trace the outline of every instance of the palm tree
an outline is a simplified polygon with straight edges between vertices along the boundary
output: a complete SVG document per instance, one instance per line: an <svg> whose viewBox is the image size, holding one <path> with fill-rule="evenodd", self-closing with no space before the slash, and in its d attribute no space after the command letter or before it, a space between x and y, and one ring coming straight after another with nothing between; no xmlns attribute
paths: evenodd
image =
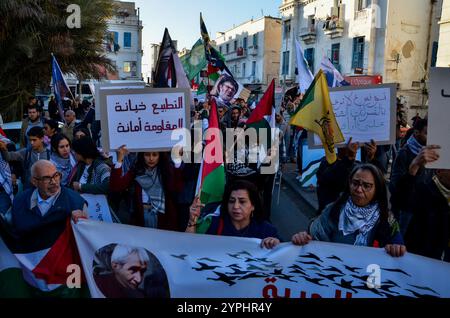
<svg viewBox="0 0 450 318"><path fill-rule="evenodd" d="M20 118L23 112L22 108L27 98L35 92L36 87L47 87L51 79L51 52L55 55L63 72L75 74L79 78L101 78L103 68L109 71L115 71L115 67L106 56L104 40L107 29L107 21L113 14L115 7L112 0L0 0L0 59L2 63L0 70L0 109L6 121ZM81 28L69 29L66 21L69 15L66 10L70 3L80 5L81 13Z"/></svg>

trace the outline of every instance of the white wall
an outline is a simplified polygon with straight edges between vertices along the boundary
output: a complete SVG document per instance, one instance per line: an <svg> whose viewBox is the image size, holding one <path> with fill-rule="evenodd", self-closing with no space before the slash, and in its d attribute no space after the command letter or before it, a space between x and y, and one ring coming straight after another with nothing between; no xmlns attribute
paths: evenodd
<svg viewBox="0 0 450 318"><path fill-rule="evenodd" d="M441 21L440 28L439 46L438 55L437 66L442 67L450 67L450 0L443 0Z"/></svg>
<svg viewBox="0 0 450 318"><path fill-rule="evenodd" d="M264 57L264 26L265 28L264 18L259 18L261 19L249 21L227 31L222 35L216 38L215 40L217 48L222 47L222 55L225 57L227 66L233 74L237 81L243 84L251 84L253 77L251 77L252 67L252 62L256 61L255 83L263 83ZM246 56L238 58L234 49L234 40L238 41L237 47L243 47L243 37L247 37L247 49ZM253 34L257 34L258 39L257 43L258 47L256 56L250 55L249 50L253 45ZM242 74L242 64L246 63L246 75ZM229 54L226 53L226 44L229 44ZM235 67L237 68L237 72L235 71Z"/></svg>
<svg viewBox="0 0 450 318"><path fill-rule="evenodd" d="M138 26L130 26L130 25L111 23L111 21L108 25L108 31L113 32L119 32L118 43L120 47L119 51L115 53L113 52L108 53L107 57L116 62L117 67L120 79L127 79L131 78L131 73L124 73L123 70L124 62L133 61L137 61L137 73L135 78L141 78L142 68L142 60L141 47L139 47L139 43L138 36L139 35ZM131 32L131 48L125 48L124 46L124 32Z"/></svg>

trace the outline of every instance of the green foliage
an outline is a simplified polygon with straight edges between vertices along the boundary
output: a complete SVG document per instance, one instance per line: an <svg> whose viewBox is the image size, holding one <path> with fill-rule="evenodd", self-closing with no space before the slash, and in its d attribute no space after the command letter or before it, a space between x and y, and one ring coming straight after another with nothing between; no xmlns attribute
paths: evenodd
<svg viewBox="0 0 450 318"><path fill-rule="evenodd" d="M113 64L106 56L104 41L107 30L107 21L113 14L115 8L112 0L0 0L0 59L2 63L0 70L0 110L5 121L18 120L22 113L22 108L29 96L34 94L36 87L47 87L51 80L51 53L54 53L63 72L73 74L80 78L101 78L105 69L109 71L115 71ZM81 28L68 28L67 19L72 13L66 11L69 4L76 4L80 6L81 12Z"/></svg>

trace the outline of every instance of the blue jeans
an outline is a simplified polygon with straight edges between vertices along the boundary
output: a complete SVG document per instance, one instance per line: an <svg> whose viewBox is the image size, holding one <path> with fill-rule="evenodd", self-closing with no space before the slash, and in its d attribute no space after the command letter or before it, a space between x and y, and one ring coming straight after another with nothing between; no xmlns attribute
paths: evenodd
<svg viewBox="0 0 450 318"><path fill-rule="evenodd" d="M157 213L156 213L149 209L144 209L144 226L150 228L154 228L156 229L158 224L158 220Z"/></svg>

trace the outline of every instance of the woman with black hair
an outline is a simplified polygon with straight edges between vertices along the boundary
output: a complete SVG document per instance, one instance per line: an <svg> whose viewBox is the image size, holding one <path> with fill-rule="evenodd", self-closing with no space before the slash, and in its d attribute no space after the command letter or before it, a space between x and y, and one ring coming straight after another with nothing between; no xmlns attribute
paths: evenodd
<svg viewBox="0 0 450 318"><path fill-rule="evenodd" d="M103 161L95 144L90 137L84 137L74 141L72 146L75 153L75 156L78 162L78 166L74 177L72 178L71 183L73 189L81 193L98 194L103 194L108 195L109 189L110 167Z"/></svg>
<svg viewBox="0 0 450 318"><path fill-rule="evenodd" d="M73 134L73 140L75 140L79 139L83 137L91 137L91 133L90 133L89 129L88 129L84 127L79 126L75 128L74 127Z"/></svg>
<svg viewBox="0 0 450 318"><path fill-rule="evenodd" d="M263 220L263 211L257 187L252 183L244 180L240 180L231 184L225 191L220 211L220 215L212 217L210 225L205 234L257 238L262 239L261 246L270 249L279 244L280 242L276 228L271 224ZM198 196L190 208L190 218L186 232L191 233L197 233L197 228L200 224L197 222L202 205Z"/></svg>
<svg viewBox="0 0 450 318"><path fill-rule="evenodd" d="M44 128L44 142L47 146L47 148L51 150L51 143L53 136L59 133L60 131L59 129L58 122L54 120L50 119L46 119L45 118L43 130Z"/></svg>
<svg viewBox="0 0 450 318"><path fill-rule="evenodd" d="M77 163L74 155L71 150L71 142L68 137L63 134L57 134L52 137L51 143L52 151L50 161L54 163L58 171L62 174L61 181L61 186L67 186L70 180L69 179L73 170Z"/></svg>
<svg viewBox="0 0 450 318"><path fill-rule="evenodd" d="M176 190L173 188L174 180L179 179L167 153L155 152L150 152L138 153L134 166L127 173L123 175L122 170L123 161L128 152L125 144L117 150L117 162L111 174L110 187L112 193L123 193L128 191L129 196L128 200L130 219L129 223L139 226L169 230L178 230L177 217L177 213L173 196Z"/></svg>
<svg viewBox="0 0 450 318"><path fill-rule="evenodd" d="M398 257L403 256L407 251L397 222L388 209L387 190L384 177L380 170L372 164L363 164L355 167L350 174L348 185L345 192L335 202L328 205L319 217L313 220L309 227L308 232L302 232L295 234L292 238L293 244L304 245L314 240L363 246L384 247L391 256Z"/></svg>

